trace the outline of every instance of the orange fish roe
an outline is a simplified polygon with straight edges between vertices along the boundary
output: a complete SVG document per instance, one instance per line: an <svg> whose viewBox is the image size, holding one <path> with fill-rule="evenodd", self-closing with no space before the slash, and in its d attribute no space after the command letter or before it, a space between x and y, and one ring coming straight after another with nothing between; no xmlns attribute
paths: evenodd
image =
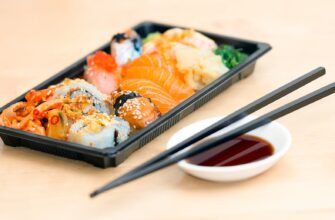
<svg viewBox="0 0 335 220"><path fill-rule="evenodd" d="M108 72L112 72L116 69L117 65L114 58L110 55L102 51L99 51L94 54L88 57L87 60L88 66L93 68L98 69L104 70Z"/></svg>

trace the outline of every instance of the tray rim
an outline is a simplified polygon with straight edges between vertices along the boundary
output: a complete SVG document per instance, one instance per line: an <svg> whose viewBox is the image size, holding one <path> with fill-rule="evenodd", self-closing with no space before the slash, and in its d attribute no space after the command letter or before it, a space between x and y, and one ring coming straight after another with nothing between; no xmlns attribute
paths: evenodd
<svg viewBox="0 0 335 220"><path fill-rule="evenodd" d="M258 41L244 39L201 30L196 28L191 28L193 29L207 35L214 36L218 38L223 38L229 40L238 41L257 45L258 49L254 53L250 54L246 60L224 74L202 89L198 91L193 95L185 100L170 111L146 127L130 137L125 141L113 148L111 147L102 149L94 148L80 144L55 139L45 136L39 135L16 129L3 126L0 126L0 134L11 136L26 140L44 144L50 144L50 147L62 149L74 152L88 154L94 156L112 157L117 154L123 151L134 142L138 141L143 136L153 131L160 124L168 121L173 115L178 114L188 107L197 99L203 96L225 81L229 77L239 73L253 63L260 57L267 52L272 49L271 45L267 43ZM108 46L109 46L109 42L102 45L63 69L17 97L0 108L0 113L9 106L23 99L27 92L33 89L40 89L49 85L53 81L67 73L69 70L74 68L83 63L86 63L87 56L97 51L102 50ZM142 26L153 25L163 26L169 28L179 27L180 28L190 28L178 25L168 24L151 21L143 21L131 27L134 29Z"/></svg>

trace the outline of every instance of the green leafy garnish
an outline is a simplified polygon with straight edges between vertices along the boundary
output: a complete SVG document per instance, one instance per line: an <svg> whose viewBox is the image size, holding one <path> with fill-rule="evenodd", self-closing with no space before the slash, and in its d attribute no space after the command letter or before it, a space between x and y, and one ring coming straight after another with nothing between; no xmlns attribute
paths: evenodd
<svg viewBox="0 0 335 220"><path fill-rule="evenodd" d="M247 58L247 54L241 52L241 49L236 49L232 46L228 45L221 45L213 52L217 55L220 55L223 63L227 68L231 69L238 65L238 64L242 62Z"/></svg>
<svg viewBox="0 0 335 220"><path fill-rule="evenodd" d="M151 32L153 33L149 33L143 40L143 43L147 43L156 39L160 37L161 35L161 33L159 32Z"/></svg>

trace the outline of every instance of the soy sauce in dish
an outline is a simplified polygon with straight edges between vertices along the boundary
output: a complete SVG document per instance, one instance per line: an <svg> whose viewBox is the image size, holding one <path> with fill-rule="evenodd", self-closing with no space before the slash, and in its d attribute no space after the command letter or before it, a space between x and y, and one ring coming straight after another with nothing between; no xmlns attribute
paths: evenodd
<svg viewBox="0 0 335 220"><path fill-rule="evenodd" d="M211 149L192 157L186 160L190 163L201 166L231 166L244 164L252 162L263 159L270 156L274 154L274 149L271 143L261 138L251 135L242 135L230 141L221 144Z"/></svg>

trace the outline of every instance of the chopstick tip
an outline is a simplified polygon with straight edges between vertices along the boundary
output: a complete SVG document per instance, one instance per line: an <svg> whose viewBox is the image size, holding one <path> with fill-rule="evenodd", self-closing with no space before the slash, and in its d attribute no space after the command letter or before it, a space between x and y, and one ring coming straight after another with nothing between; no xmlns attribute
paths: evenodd
<svg viewBox="0 0 335 220"><path fill-rule="evenodd" d="M89 197L90 195L90 198L94 198L95 197L101 193L99 190L95 190L94 192L90 193Z"/></svg>
<svg viewBox="0 0 335 220"><path fill-rule="evenodd" d="M90 198L93 198L101 194L102 193L103 193L117 186L118 185L112 184L108 184L102 187L97 189L91 193L90 194Z"/></svg>
<svg viewBox="0 0 335 220"><path fill-rule="evenodd" d="M320 66L316 69L320 69L320 70L324 76L325 73L326 75L326 68L324 66Z"/></svg>

